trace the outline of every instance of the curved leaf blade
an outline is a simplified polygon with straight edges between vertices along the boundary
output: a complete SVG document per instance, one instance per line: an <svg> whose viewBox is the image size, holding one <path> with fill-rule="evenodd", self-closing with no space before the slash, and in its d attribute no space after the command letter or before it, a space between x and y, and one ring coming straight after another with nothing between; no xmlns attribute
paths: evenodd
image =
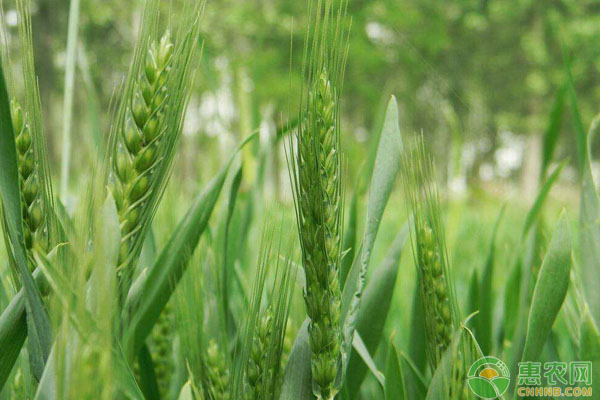
<svg viewBox="0 0 600 400"><path fill-rule="evenodd" d="M313 400L311 366L311 351L309 343L308 330L308 320L306 320L300 329L295 340L286 368L280 397L279 400Z"/></svg>
<svg viewBox="0 0 600 400"><path fill-rule="evenodd" d="M407 399L407 395L405 387L403 370L394 344L392 342L388 355L385 376L386 377L384 394L385 396L385 400L402 400Z"/></svg>
<svg viewBox="0 0 600 400"><path fill-rule="evenodd" d="M371 354L375 354L379 345L390 308L397 278L400 261L408 235L408 225L404 224L388 251L384 260L374 273L365 290L356 326L356 331L363 340L367 351ZM359 355L353 352L350 357L347 375L347 383L350 393L357 392L366 375L366 366Z"/></svg>
<svg viewBox="0 0 600 400"><path fill-rule="evenodd" d="M187 266L189 260L207 226L208 222L224 184L228 171L240 149L254 138L257 134L252 134L239 145L228 162L217 175L197 197L179 224L153 265L146 274L141 275L132 286L126 302L124 318L127 322L123 337L123 345L129 361L140 349L174 290Z"/></svg>
<svg viewBox="0 0 600 400"><path fill-rule="evenodd" d="M544 258L533 294L524 349L521 361L537 361L555 320L562 305L568 289L571 264L571 244L565 214L563 211L551 240L548 252Z"/></svg>
<svg viewBox="0 0 600 400"><path fill-rule="evenodd" d="M342 372L341 376L343 381L348 364L355 326L357 321L360 304L366 280L366 275L372 252L383 214L399 171L402 151L402 144L399 126L398 106L394 96L389 101L383 128L378 147L370 188L367 210L367 218L360 251L359 251L349 272L342 294L342 323L343 329Z"/></svg>
<svg viewBox="0 0 600 400"><path fill-rule="evenodd" d="M589 130L587 145L587 154L585 168L583 174L583 178L580 202L580 219L579 223L580 229L581 255L581 268L582 284L591 315L597 325L600 324L600 292L597 287L598 282L600 282L600 199L594 179L591 165L592 159L591 150L593 141L600 128L600 115L593 120Z"/></svg>

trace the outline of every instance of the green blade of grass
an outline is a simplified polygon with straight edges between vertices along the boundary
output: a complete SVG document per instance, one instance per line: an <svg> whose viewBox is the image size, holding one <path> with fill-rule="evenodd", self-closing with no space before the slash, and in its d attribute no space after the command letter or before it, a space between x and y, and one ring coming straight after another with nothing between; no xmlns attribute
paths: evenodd
<svg viewBox="0 0 600 400"><path fill-rule="evenodd" d="M132 289L139 287L139 291L134 291L128 298L129 307L126 306L128 324L126 328L123 340L125 347L130 354L136 354L144 342L174 290L174 285L178 282L197 243L206 227L224 183L226 175L226 168L218 175L196 199L177 228L149 271L142 286L133 285ZM135 300L139 300L139 304L133 310L131 306L135 304Z"/></svg>
<svg viewBox="0 0 600 400"><path fill-rule="evenodd" d="M522 342L525 334L525 326L524 322L529 305L529 288L531 276L530 269L524 268L530 266L526 261L524 264L521 254L524 248L526 251L525 257L532 257L535 235L531 230L534 226L540 215L549 193L554 185L557 181L566 162L562 162L550 175L540 189L534 202L527 214L521 234L520 240L516 247L515 253L515 260L512 267L511 274L506 284L504 296L505 301L504 314L503 318L504 322L504 339L512 341L514 335L517 346L522 346ZM517 362L520 357L516 357L512 361ZM519 296L514 295L519 292Z"/></svg>
<svg viewBox="0 0 600 400"><path fill-rule="evenodd" d="M581 272L582 284L591 315L597 325L600 324L600 292L597 287L600 277L600 198L597 191L597 187L594 180L592 168L592 156L591 152L593 140L600 129L600 116L596 116L589 129L586 154L586 163L584 172L581 192L579 225L580 229L581 253Z"/></svg>
<svg viewBox="0 0 600 400"><path fill-rule="evenodd" d="M84 84L87 96L87 114L89 126L91 131L90 150L90 154L93 156L97 155L98 159L103 160L105 148L102 132L102 127L100 119L100 108L97 90L94 84L90 69L85 46L80 42L77 60L77 64L80 70L83 83Z"/></svg>
<svg viewBox="0 0 600 400"><path fill-rule="evenodd" d="M561 308L568 288L571 263L571 247L566 218L563 211L553 235L548 252L544 259L533 294L524 349L521 361L537 361L557 315Z"/></svg>
<svg viewBox="0 0 600 400"><path fill-rule="evenodd" d="M160 400L159 389L151 353L146 344L144 344L140 350L138 356L138 360L140 368L140 388L147 400Z"/></svg>
<svg viewBox="0 0 600 400"><path fill-rule="evenodd" d="M564 110L565 95L567 91L567 85L562 85L557 92L549 117L548 124L543 139L542 167L540 173L540 177L543 181L546 175L546 172L552 160L557 141L560 133L563 118Z"/></svg>
<svg viewBox="0 0 600 400"><path fill-rule="evenodd" d="M311 368L311 352L309 343L308 328L308 320L306 320L300 329L295 340L291 353L289 357L285 372L281 391L280 400L313 400Z"/></svg>
<svg viewBox="0 0 600 400"><path fill-rule="evenodd" d="M492 230L492 235L490 239L490 243L485 265L481 279L480 286L480 303L479 307L478 324L479 331L477 333L480 345L484 354L490 354L493 342L493 328L492 317L495 299L493 291L493 280L495 261L496 245L495 245L498 229L506 207L503 206L497 217Z"/></svg>
<svg viewBox="0 0 600 400"><path fill-rule="evenodd" d="M581 322L580 333L579 360L592 362L592 381L600 382L600 334L593 320L588 312L585 312Z"/></svg>
<svg viewBox="0 0 600 400"><path fill-rule="evenodd" d="M355 330L353 341L353 348L356 353L367 367L381 387L383 391L385 388L385 376L378 370L374 360L371 355L359 333Z"/></svg>
<svg viewBox="0 0 600 400"><path fill-rule="evenodd" d="M227 213L224 225L223 254L223 263L220 269L221 275L221 285L222 309L224 320L225 331L228 332L233 328L234 320L232 311L230 308L230 299L229 290L233 281L230 271L233 267L234 260L230 258L229 250L230 238L230 230L240 186L242 181L243 173L243 163L238 161L230 188L227 206Z"/></svg>
<svg viewBox="0 0 600 400"><path fill-rule="evenodd" d="M410 399L424 398L426 394L428 387L427 383L420 369L411 358L410 356L399 350L399 353L401 360L403 371L407 371L404 375L405 381L405 385L408 397ZM424 355L425 351L423 347L423 366L426 362Z"/></svg>
<svg viewBox="0 0 600 400"><path fill-rule="evenodd" d="M65 69L63 115L62 150L61 171L61 189L60 194L63 200L67 201L68 188L71 151L71 135L72 119L76 61L76 54L79 20L80 0L71 0L70 3L68 25L67 50Z"/></svg>
<svg viewBox="0 0 600 400"><path fill-rule="evenodd" d="M502 338L506 341L512 340L517 323L519 304L519 298L515 294L519 292L521 286L522 274L521 262L519 261L513 265L505 285L504 292L503 323L502 327L503 331L501 334ZM504 343L500 343L501 347Z"/></svg>
<svg viewBox="0 0 600 400"><path fill-rule="evenodd" d="M0 317L0 346L3 350L0 356L0 392L4 386L21 351L21 349L27 337L27 325L25 311L25 296L23 291L20 291L12 300Z"/></svg>
<svg viewBox="0 0 600 400"><path fill-rule="evenodd" d="M229 161L218 174L196 198L194 202L157 258L155 263L149 270L147 275L139 278L144 281L134 283L127 299L124 318L126 326L123 336L124 347L129 359L138 352L157 320L162 310L168 301L184 271L191 256L200 238L207 226L211 215L223 186L229 169L239 150L257 135L252 134L236 150Z"/></svg>
<svg viewBox="0 0 600 400"><path fill-rule="evenodd" d="M547 197L550 191L558 179L563 168L567 164L563 161L552 173L544 183L537 196L532 206L528 212L526 218L522 234L522 238L525 238L536 221L540 214Z"/></svg>
<svg viewBox="0 0 600 400"><path fill-rule="evenodd" d="M471 326L477 334L479 331L479 320L480 306L479 308L480 300L480 284L479 275L477 269L473 269L469 283L467 298L467 315L475 313L471 319Z"/></svg>
<svg viewBox="0 0 600 400"><path fill-rule="evenodd" d="M419 280L416 278L413 294L413 298L411 310L411 322L409 340L410 344L409 349L410 358L414 361L416 368L422 373L424 372L427 364L426 353L426 347L425 336L426 338L423 304L420 294Z"/></svg>
<svg viewBox="0 0 600 400"><path fill-rule="evenodd" d="M408 235L408 225L404 224L388 251L382 263L375 271L365 290L356 326L356 330L364 340L365 347L369 353L375 354L381 339L391 304L399 268L400 260ZM350 358L347 375L347 385L350 393L357 393L366 375L366 366L361 357L353 351Z"/></svg>
<svg viewBox="0 0 600 400"><path fill-rule="evenodd" d="M358 212L358 208L359 188L357 183L349 207L348 218L344 228L343 236L344 235L342 247L343 257L341 262L340 283L343 287L354 259L356 252L356 244Z"/></svg>
<svg viewBox="0 0 600 400"><path fill-rule="evenodd" d="M576 91L572 74L570 60L564 42L562 47L566 79L566 87L569 97L575 133L575 139L577 152L578 170L581 177L585 167L586 151L586 133L579 109Z"/></svg>
<svg viewBox="0 0 600 400"><path fill-rule="evenodd" d="M21 289L11 300L9 304L0 316L0 348L5 349L0 355L0 392L8 378L13 367L16 362L27 337L26 305L25 290ZM36 269L33 275L37 285L41 292L45 292L47 284L40 270Z"/></svg>
<svg viewBox="0 0 600 400"><path fill-rule="evenodd" d="M342 298L343 341L342 360L342 372L341 376L343 381L348 364L354 330L358 317L358 313L365 284L367 271L380 223L400 168L400 162L402 151L402 142L399 126L398 105L393 96L389 102L375 162L367 207L367 218L360 250L350 270L343 289Z"/></svg>
<svg viewBox="0 0 600 400"><path fill-rule="evenodd" d="M403 400L408 398L407 395L404 380L404 376L401 363L396 349L394 344L391 342L387 358L385 377L386 377L384 394L385 396L385 400Z"/></svg>

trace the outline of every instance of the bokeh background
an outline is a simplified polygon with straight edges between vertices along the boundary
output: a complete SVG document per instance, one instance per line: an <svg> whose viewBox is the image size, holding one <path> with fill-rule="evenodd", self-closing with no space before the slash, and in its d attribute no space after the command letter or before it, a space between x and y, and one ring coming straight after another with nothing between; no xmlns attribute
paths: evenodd
<svg viewBox="0 0 600 400"><path fill-rule="evenodd" d="M408 134L422 132L436 157L440 179L454 191L464 193L467 187L508 185L516 197L527 200L535 191L540 171L544 133L548 130L552 108L566 81L566 63L569 59L583 121L586 126L598 110L600 85L596 85L600 68L600 4L588 0L510 1L479 0L438 2L431 0L353 0L347 5L352 24L343 100L343 144L348 160L348 175L355 178L379 128L383 110L390 94L396 95L400 106L402 131ZM270 136L296 116L307 2L282 0L212 0L207 3L203 21L203 51L188 114L178 173L195 183L212 174L220 160L241 137L258 128ZM75 175L86 170L110 124L110 101L127 70L140 19L141 1L80 0L77 61L74 91L73 134L73 161ZM64 89L69 1L35 0L33 13L35 50L46 128L53 163L57 166L62 155L60 136L63 129ZM573 117L569 111L570 96L564 96L557 159L568 158L569 164L561 178L567 184L575 179L577 159ZM11 2L4 3L9 39L16 34L16 12ZM286 185L280 179L272 183L278 196ZM164 7L181 7L180 0L164 3ZM18 63L18 48L13 53Z"/></svg>
<svg viewBox="0 0 600 400"><path fill-rule="evenodd" d="M349 0L347 24L351 24L348 56L342 103L342 142L345 158L347 198L358 190L360 204L364 203L365 179L390 95L395 95L399 105L401 130L405 138L422 133L435 160L441 192L445 199L449 250L457 278L459 297L465 298L472 270L484 262L493 222L503 205L510 204L499 232L497 262L507 267L525 215L546 175L560 161L567 162L557 184L553 186L546 212L551 223L538 229L546 241L560 210L565 206L573 223L577 220L579 195L576 133L579 122L586 130L600 103L600 4L585 0L512 1L486 0ZM301 74L308 2L289 0L208 0L202 22L202 53L171 180L157 217L157 239L162 243L185 211L194 195L213 177L239 141L253 131L260 131L260 140L243 153L244 173L240 196L247 199L257 180L261 181L259 208L272 215L279 213L293 234L292 202L282 134L295 125L301 89ZM95 166L110 127L113 100L129 66L141 16L143 1L80 0L71 135L72 144L69 195L62 198L69 208L74 208ZM66 156L61 139L65 126L65 73L70 2L58 0L32 0L33 36L46 134L56 188L60 183L60 162ZM381 260L407 213L400 184L386 213L374 261ZM16 77L20 66L16 27L17 17L13 2L4 1L7 38ZM543 160L545 136L554 130L558 141L551 161ZM401 310L410 307L410 296L398 296L397 318L409 318ZM168 9L182 6L183 0L163 1L163 15L177 15ZM412 267L405 266L404 293L412 291ZM255 213L253 228L259 238L265 213ZM506 271L498 268L497 287L503 286ZM251 245L246 259L252 264L255 256ZM575 103L581 114L579 121L572 109ZM359 224L365 218L359 205Z"/></svg>

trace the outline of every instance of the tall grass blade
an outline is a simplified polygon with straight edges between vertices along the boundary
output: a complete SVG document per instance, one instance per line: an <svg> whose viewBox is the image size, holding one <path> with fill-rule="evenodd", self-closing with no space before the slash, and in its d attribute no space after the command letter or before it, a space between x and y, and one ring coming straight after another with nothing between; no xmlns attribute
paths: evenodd
<svg viewBox="0 0 600 400"><path fill-rule="evenodd" d="M256 136L252 135L243 142L234 153L232 157L219 173L196 198L194 202L157 258L155 263L150 269L142 284L138 285L134 284L126 302L125 313L126 328L123 337L124 348L130 358L137 353L156 322L162 310L168 301L175 287L182 275L193 252L202 234L208 225L208 221L224 184L227 173L236 155L241 148Z"/></svg>
<svg viewBox="0 0 600 400"><path fill-rule="evenodd" d="M542 167L540 173L540 179L545 180L547 170L552 160L561 130L564 112L565 97L567 93L567 85L562 85L559 89L554 100L549 118L548 123L543 139Z"/></svg>
<svg viewBox="0 0 600 400"><path fill-rule="evenodd" d="M562 49L565 69L566 81L566 89L569 97L571 108L571 115L573 120L576 146L577 152L577 160L578 170L581 177L585 168L586 150L586 133L579 109L576 90L571 69L571 62L565 45L563 42Z"/></svg>
<svg viewBox="0 0 600 400"><path fill-rule="evenodd" d="M365 289L356 327L356 332L363 338L366 349L371 354L376 354L392 303L392 299L396 283L400 261L409 234L408 223L404 225L387 251L385 258L374 272ZM353 351L349 361L347 376L347 385L350 393L357 393L366 375L366 366L358 355Z"/></svg>
<svg viewBox="0 0 600 400"><path fill-rule="evenodd" d="M568 289L571 264L571 245L565 213L563 212L553 235L549 249L544 259L534 291L529 316L526 340L521 361L538 361L543 347L550 333L553 324L561 308Z"/></svg>
<svg viewBox="0 0 600 400"><path fill-rule="evenodd" d="M579 360L592 362L592 382L600 380L600 333L589 312L585 309L580 326L579 351Z"/></svg>
<svg viewBox="0 0 600 400"><path fill-rule="evenodd" d="M342 246L342 256L340 278L340 285L344 285L357 251L356 247L357 245L357 234L358 212L358 203L360 196L359 184L357 184L354 191L350 202L348 215L344 230L344 234Z"/></svg>
<svg viewBox="0 0 600 400"><path fill-rule="evenodd" d="M408 399L405 384L402 364L399 358L398 353L394 344L390 343L387 357L385 377L386 377L384 395L385 400L403 400Z"/></svg>
<svg viewBox="0 0 600 400"><path fill-rule="evenodd" d="M353 349L355 353L352 353L358 355L379 384L384 391L385 385L385 376L378 370L375 362L371 354L367 348L362 338L359 333L355 330L353 341Z"/></svg>
<svg viewBox="0 0 600 400"><path fill-rule="evenodd" d="M389 102L378 148L370 186L366 223L361 245L345 283L342 295L342 316L345 352L344 350L343 371L345 371L348 365L353 334L357 320L361 299L365 285L367 270L383 214L399 171L402 151L402 141L399 126L397 101L392 97Z"/></svg>
<svg viewBox="0 0 600 400"><path fill-rule="evenodd" d="M600 128L600 115L593 120L588 133L586 152L586 162L583 176L580 203L579 229L581 252L581 276L583 289L590 313L597 326L600 324L600 292L597 285L600 280L600 198L598 194L597 187L593 174L592 165L592 144Z"/></svg>
<svg viewBox="0 0 600 400"><path fill-rule="evenodd" d="M67 50L66 54L65 73L63 113L62 149L61 172L61 189L60 194L64 202L67 201L71 152L71 135L75 74L76 68L76 63L78 36L80 0L71 0L70 3L68 25Z"/></svg>
<svg viewBox="0 0 600 400"><path fill-rule="evenodd" d="M484 354L490 354L492 349L493 339L493 326L492 321L495 298L493 291L493 280L495 264L496 246L496 239L500 223L505 211L506 207L503 206L497 217L492 230L492 234L490 238L489 248L480 284L479 295L479 315L475 318L478 318L478 330L477 335L479 343Z"/></svg>
<svg viewBox="0 0 600 400"><path fill-rule="evenodd" d="M0 357L0 391L1 391L13 368L21 351L21 349L27 337L27 325L25 311L25 301L24 289L13 298L0 317L0 348L4 349Z"/></svg>
<svg viewBox="0 0 600 400"><path fill-rule="evenodd" d="M308 327L308 320L306 320L300 329L295 340L285 371L280 400L314 400L312 392L311 361L311 351L309 342Z"/></svg>
<svg viewBox="0 0 600 400"><path fill-rule="evenodd" d="M160 400L159 389L151 353L146 344L144 344L140 350L138 357L140 372L140 388L144 395L146 400Z"/></svg>

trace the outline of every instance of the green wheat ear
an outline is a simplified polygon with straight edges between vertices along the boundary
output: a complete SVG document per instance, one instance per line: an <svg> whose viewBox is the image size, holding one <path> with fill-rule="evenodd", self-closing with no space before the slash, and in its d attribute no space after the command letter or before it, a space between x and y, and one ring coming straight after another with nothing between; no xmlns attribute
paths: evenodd
<svg viewBox="0 0 600 400"><path fill-rule="evenodd" d="M347 47L347 39L342 25L345 14L345 1L339 2L339 8L335 8L332 1L316 1L316 8L312 10L313 2L309 3L309 12L312 19L306 40L304 59L305 94L302 100L295 143L289 142L290 155L289 160L306 284L304 295L309 321L308 329L310 346L312 351L311 366L313 382L313 392L318 399L333 399L339 391L342 353L340 266L343 211L339 111Z"/></svg>
<svg viewBox="0 0 600 400"><path fill-rule="evenodd" d="M411 208L413 221L411 232L415 262L420 283L420 294L422 299L425 316L427 355L431 369L435 371L441 360L442 356L450 344L453 336L459 325L459 318L457 302L452 278L450 273L438 193L435 182L433 181L434 171L432 160L425 152L423 141L419 138L413 152L408 152L404 158L402 171L404 182L405 192Z"/></svg>
<svg viewBox="0 0 600 400"><path fill-rule="evenodd" d="M225 356L217 343L214 339L211 339L206 350L206 373L208 380L207 397L213 400L228 400L230 397L229 383L230 385L230 371Z"/></svg>
<svg viewBox="0 0 600 400"><path fill-rule="evenodd" d="M11 110L17 150L19 177L21 189L21 202L23 219L25 244L29 254L29 266L32 272L35 266L31 255L31 251L35 243L36 243L46 250L47 246L47 236L42 228L44 220L43 202L32 136L29 125L27 121L27 117L16 100L11 100Z"/></svg>
<svg viewBox="0 0 600 400"><path fill-rule="evenodd" d="M256 331L251 348L247 375L248 383L248 391L246 395L246 399L251 400L258 400L268 397L264 394L269 390L265 386L265 382L269 382L272 378L268 375L273 373L270 369L268 364L269 350L273 337L273 323L274 315L271 307L267 307L264 311L256 327Z"/></svg>
<svg viewBox="0 0 600 400"><path fill-rule="evenodd" d="M308 95L308 110L304 131L300 133L298 146L300 191L299 195L300 223L300 231L306 280L305 300L310 321L309 327L310 343L313 354L311 367L313 377L319 388L319 395L331 399L335 394L334 382L339 368L341 349L341 295L339 279L341 206L339 144L336 135L335 113L336 107L335 93L325 71L322 71Z"/></svg>
<svg viewBox="0 0 600 400"><path fill-rule="evenodd" d="M165 133L164 121L167 93L166 83L168 79L173 49L168 31L159 41L151 44L145 57L143 70L136 83L130 103L130 118L120 136L115 166L117 183L114 187L114 194L120 219L122 236L119 258L119 274L122 274L134 249L133 239L140 229L140 221L144 203L148 197L154 171L161 160L159 156L160 152L161 140Z"/></svg>

